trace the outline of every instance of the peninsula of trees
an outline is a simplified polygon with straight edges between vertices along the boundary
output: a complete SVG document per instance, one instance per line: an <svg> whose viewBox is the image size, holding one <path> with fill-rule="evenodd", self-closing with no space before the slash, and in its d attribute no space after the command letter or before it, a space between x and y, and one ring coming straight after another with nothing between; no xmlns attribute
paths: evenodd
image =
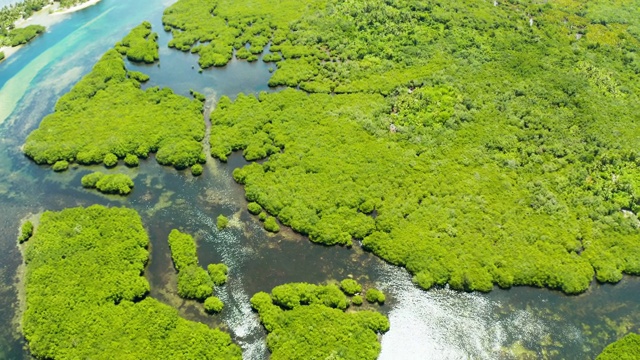
<svg viewBox="0 0 640 360"><path fill-rule="evenodd" d="M221 0L180 0L166 10L162 21L174 36L169 46L199 54L201 67L224 65L248 43L251 54L261 54L268 43L272 44L264 59L279 60L269 85L300 88L256 96L239 96L234 102L223 96L212 115L211 154L224 161L232 151L242 151L248 160L265 160L234 171L235 180L245 185L247 199L261 206L272 216L318 243L348 245L357 240L367 249L391 263L408 268L421 288L448 284L454 289L489 291L496 285L506 288L516 285L545 286L573 294L585 291L593 280L616 283L625 274L640 274L640 245L637 240L640 205L640 149L636 116L640 106L637 76L640 71L640 13L632 3L596 1L582 2L478 1L384 1L293 0L252 2Z"/></svg>
<svg viewBox="0 0 640 360"><path fill-rule="evenodd" d="M171 165L180 170L206 161L201 142L204 136L205 128L202 112L203 105L200 101L176 95L168 88L161 89L156 87L140 90L140 82L148 80L148 75L127 70L121 54L112 49L106 52L90 72L66 94L59 99L53 113L45 117L38 128L27 137L24 147L25 154L39 164L54 164L61 161L89 164L103 163L109 167L116 165L123 158L128 166L137 166L137 158L146 158L151 153L156 153L156 160L163 165ZM157 59L157 49L156 36L150 33L150 26L146 22L136 28L115 47L129 57L143 61Z"/></svg>
<svg viewBox="0 0 640 360"><path fill-rule="evenodd" d="M105 359L115 356L139 359L173 359L177 358L210 359L241 359L240 347L232 343L229 335L217 329L212 329L203 324L182 319L176 310L148 296L149 284L143 275L148 258L148 238L138 214L133 210L122 208L107 208L97 205L87 208L72 208L57 212L45 212L32 238L25 243L24 254L26 266L26 309L23 316L23 331L32 355L44 359L86 358Z"/></svg>

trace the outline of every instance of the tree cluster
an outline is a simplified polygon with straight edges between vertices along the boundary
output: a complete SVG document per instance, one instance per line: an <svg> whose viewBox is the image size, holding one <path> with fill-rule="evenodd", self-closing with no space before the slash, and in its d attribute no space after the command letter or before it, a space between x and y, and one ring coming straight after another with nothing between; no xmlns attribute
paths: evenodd
<svg viewBox="0 0 640 360"><path fill-rule="evenodd" d="M122 174L105 174L101 172L95 172L90 174L83 176L81 180L82 186L86 188L95 189L106 194L111 194L128 195L134 186L134 182L128 175Z"/></svg>
<svg viewBox="0 0 640 360"><path fill-rule="evenodd" d="M608 345L596 359L597 360L632 360L640 358L640 335L634 333L630 333L622 338Z"/></svg>
<svg viewBox="0 0 640 360"><path fill-rule="evenodd" d="M135 62L144 62L150 64L159 60L159 46L157 43L158 34L152 31L152 24L145 20L142 24L136 27L126 36L119 42L115 44L115 49L121 54L127 56L128 59Z"/></svg>
<svg viewBox="0 0 640 360"><path fill-rule="evenodd" d="M32 355L41 359L86 358L111 358L116 354L121 357L144 359L198 358L203 359L241 359L241 351L228 334L200 323L184 320L173 308L147 296L150 285L142 274L148 259L148 238L138 214L133 210L122 208L107 208L97 205L87 208L72 208L57 212L44 212L37 230L25 246L26 278L26 307L23 317L23 331Z"/></svg>
<svg viewBox="0 0 640 360"><path fill-rule="evenodd" d="M178 295L183 298L188 299L193 299L205 302L205 310L209 312L218 312L222 309L220 300L212 296L214 286L220 286L226 284L228 268L223 264L209 264L208 271L200 267L197 256L197 250L195 241L192 236L175 229L169 234L168 242L171 250L172 257L178 276Z"/></svg>
<svg viewBox="0 0 640 360"><path fill-rule="evenodd" d="M106 166L116 166L118 159L129 158L127 164L132 166L135 162L132 157L145 158L154 151L158 163L183 169L206 160L201 144L205 131L202 113L203 106L201 102L176 95L168 88L161 89L156 87L140 90L140 81L147 80L140 73L127 71L121 55L116 50L108 50L89 73L66 94L59 99L55 107L55 112L45 117L38 128L27 137L24 147L25 154L39 164L53 164L58 161L77 162L81 164L95 164L104 162Z"/></svg>
<svg viewBox="0 0 640 360"><path fill-rule="evenodd" d="M348 305L348 298L336 285L316 285L304 283L292 283L275 287L270 294L262 292L255 294L251 299L252 307L258 312L261 321L268 333L267 343L272 359L325 359L329 358L350 359L376 359L380 351L380 347L377 334L383 333L389 330L389 322L386 317L376 311L344 311Z"/></svg>

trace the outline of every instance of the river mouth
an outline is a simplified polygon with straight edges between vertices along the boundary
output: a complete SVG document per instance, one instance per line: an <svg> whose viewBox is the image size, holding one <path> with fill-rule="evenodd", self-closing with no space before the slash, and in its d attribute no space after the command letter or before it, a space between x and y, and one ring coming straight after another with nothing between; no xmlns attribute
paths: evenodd
<svg viewBox="0 0 640 360"><path fill-rule="evenodd" d="M350 275L366 284L374 284L387 292L389 301L380 309L391 319L391 330L382 337L381 359L536 358L592 358L609 342L629 331L638 331L640 312L640 283L637 277L627 277L618 285L595 285L586 293L579 296L566 296L554 291L524 287L479 294L460 293L443 288L424 291L416 288L405 270L387 264L356 246L352 249L319 246L286 229L275 235L265 232L257 218L247 213L243 190L231 177L232 170L247 163L239 154L233 154L227 164L209 158L202 176L195 178L187 172L159 166L152 157L133 170L120 166L116 171L131 174L136 184L132 194L126 198L102 195L81 189L80 177L101 167L74 167L65 173L57 174L28 160L19 150L25 138L52 109L57 98L88 72L98 58L131 28L148 19L160 36L160 66L126 64L130 69L144 72L152 76L148 86L167 86L186 97L191 89L204 93L213 101L221 96L277 90L267 87L270 64L233 60L228 66L198 72L197 56L167 48L169 34L162 30L160 18L167 1L140 0L134 3L104 0L97 5L69 16L67 20L52 25L48 32L0 65L0 101L5 120L0 127L0 221L5 230L0 236L0 319L5 324L0 330L0 358L29 358L23 340L11 323L17 310L16 276L22 259L15 244L20 218L39 212L95 204L132 207L139 212L151 238L151 258L146 273L152 287L151 296L175 307L187 318L227 329L242 348L246 359L268 358L264 332L248 302L253 294L287 282L303 281L313 283L340 280ZM175 295L175 278L167 243L167 235L174 227L190 233L198 240L200 264L223 262L230 266L229 283L216 291L227 306L218 316L206 316L198 304L181 300ZM220 213L231 219L230 228L217 231L214 220Z"/></svg>

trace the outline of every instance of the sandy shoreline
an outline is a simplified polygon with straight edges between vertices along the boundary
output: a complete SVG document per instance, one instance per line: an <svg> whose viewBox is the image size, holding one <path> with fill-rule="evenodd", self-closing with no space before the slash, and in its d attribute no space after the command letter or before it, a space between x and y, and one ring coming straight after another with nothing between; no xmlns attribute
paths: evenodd
<svg viewBox="0 0 640 360"><path fill-rule="evenodd" d="M59 15L71 13L90 7L100 2L102 0L89 0L89 1L73 6L69 8L56 10L51 13L51 15Z"/></svg>
<svg viewBox="0 0 640 360"><path fill-rule="evenodd" d="M27 19L19 19L13 24L17 28L36 24L45 26L53 24L59 21L59 19L51 19L60 15L69 14L89 7L95 5L102 0L90 0L86 2L64 9L60 9L59 3L54 3L47 5ZM5 56L4 60L0 60L0 62L6 61L13 54L23 47L23 45L13 47L0 47L0 52L4 52Z"/></svg>

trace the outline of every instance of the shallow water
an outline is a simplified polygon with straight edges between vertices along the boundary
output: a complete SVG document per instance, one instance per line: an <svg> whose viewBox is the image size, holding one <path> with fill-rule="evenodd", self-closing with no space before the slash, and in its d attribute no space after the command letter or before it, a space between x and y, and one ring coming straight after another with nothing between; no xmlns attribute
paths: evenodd
<svg viewBox="0 0 640 360"><path fill-rule="evenodd" d="M236 61L224 68L198 72L197 57L166 48L169 35L162 31L160 21L162 10L172 1L142 0L134 2L104 0L98 5L64 17L64 21L49 24L49 31L0 65L0 224L4 230L0 236L0 323L0 358L29 358L13 325L17 296L14 285L16 273L21 260L15 243L20 219L32 213L94 203L135 208L141 215L151 237L151 258L146 275L152 285L151 296L178 308L187 318L226 328L243 348L245 359L262 359L268 357L262 329L247 300L255 293L291 281L323 282L353 276L366 284L374 284L387 292L389 301L380 309L391 319L391 330L382 337L382 359L440 359L585 358L594 357L607 343L631 330L638 331L640 312L638 278L626 278L618 285L595 286L586 294L570 297L549 290L529 288L498 289L488 294L471 294L442 289L423 291L413 286L405 270L388 265L357 247L350 249L318 246L285 229L278 235L267 234L255 217L247 213L243 190L231 179L231 170L246 163L239 154L234 154L226 165L209 158L203 177L195 178L188 174L159 166L154 159L143 161L138 169L117 168L134 176L135 189L128 198L101 195L81 188L80 177L95 169L83 167L59 175L26 159L19 150L26 136L53 107L55 100L85 74L102 54L141 21L149 19L160 36L161 65L127 65L152 76L148 86L171 86L176 93L188 95L189 88L204 93L213 101L224 94L234 97L240 92L274 91L266 85L270 75L267 63ZM174 227L194 234L199 243L200 264L222 261L230 267L229 283L216 291L225 304L225 310L218 316L207 316L197 303L180 300L175 293L175 273L172 267L166 237ZM232 219L230 229L217 231L214 220L221 213Z"/></svg>

